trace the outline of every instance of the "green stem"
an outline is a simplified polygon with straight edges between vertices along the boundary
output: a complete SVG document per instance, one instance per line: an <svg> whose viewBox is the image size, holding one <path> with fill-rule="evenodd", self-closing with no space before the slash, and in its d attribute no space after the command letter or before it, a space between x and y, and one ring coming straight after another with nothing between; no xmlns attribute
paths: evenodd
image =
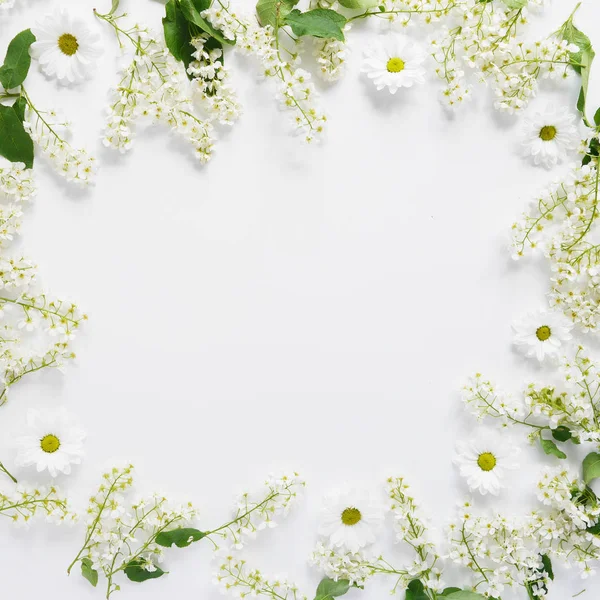
<svg viewBox="0 0 600 600"><path fill-rule="evenodd" d="M15 484L18 483L17 479L9 472L3 464L4 463L0 462L0 471L4 472Z"/></svg>

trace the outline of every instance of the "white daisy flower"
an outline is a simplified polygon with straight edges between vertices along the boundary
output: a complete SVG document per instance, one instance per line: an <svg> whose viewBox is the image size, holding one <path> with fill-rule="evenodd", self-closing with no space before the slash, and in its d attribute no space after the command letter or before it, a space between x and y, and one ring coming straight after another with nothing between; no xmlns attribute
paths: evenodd
<svg viewBox="0 0 600 600"><path fill-rule="evenodd" d="M362 69L373 82L378 90L388 87L390 93L395 94L398 89L404 87L411 87L416 83L421 84L425 82L425 69L421 66L426 57L426 53L419 47L402 36L391 34L385 37L366 51Z"/></svg>
<svg viewBox="0 0 600 600"><path fill-rule="evenodd" d="M16 445L18 450L15 462L19 466L25 467L35 465L39 473L47 469L52 477L56 477L59 473L70 474L72 464L80 464L83 453L83 442L85 438L85 433L75 422L63 407L52 411L41 412L34 409L30 409L27 416L27 432L16 439Z"/></svg>
<svg viewBox="0 0 600 600"><path fill-rule="evenodd" d="M550 169L566 156L568 152L577 148L581 137L575 124L576 117L565 107L558 109L549 106L544 113L537 112L530 118L524 118L522 147L524 156L531 159L535 165L541 165Z"/></svg>
<svg viewBox="0 0 600 600"><path fill-rule="evenodd" d="M526 315L513 324L514 342L518 349L528 357L536 357L540 363L548 357L556 358L562 350L564 343L572 339L571 331L574 324L561 313L552 311L542 310Z"/></svg>
<svg viewBox="0 0 600 600"><path fill-rule="evenodd" d="M460 475L466 478L470 491L477 490L483 495L487 494L498 495L505 482L506 471L518 468L516 457L521 450L505 436L501 436L493 431L486 431L471 440L457 443L457 454L454 459L454 463L459 467Z"/></svg>
<svg viewBox="0 0 600 600"><path fill-rule="evenodd" d="M91 31L82 21L72 18L65 9L56 12L52 15L47 15L43 21L39 22L31 29L36 38L30 49L31 56L39 61L42 71L49 77L54 77L64 84L75 83L83 80L89 75L102 51L99 44L99 36Z"/></svg>
<svg viewBox="0 0 600 600"><path fill-rule="evenodd" d="M375 531L380 525L383 519L382 511L367 492L352 490L333 493L325 497L322 520L319 530L320 534L329 538L330 543L336 547L343 547L352 552L356 552L375 541Z"/></svg>

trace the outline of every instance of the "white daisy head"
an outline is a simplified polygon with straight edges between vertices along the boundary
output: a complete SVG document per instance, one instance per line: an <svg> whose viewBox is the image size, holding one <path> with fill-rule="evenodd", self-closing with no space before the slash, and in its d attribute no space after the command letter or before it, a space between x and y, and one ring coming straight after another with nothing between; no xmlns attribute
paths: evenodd
<svg viewBox="0 0 600 600"><path fill-rule="evenodd" d="M370 494L363 491L352 490L333 493L325 497L321 524L319 528L319 533L328 538L332 546L344 548L352 552L356 552L375 541L375 533L384 518L380 507L374 501Z"/></svg>
<svg viewBox="0 0 600 600"><path fill-rule="evenodd" d="M36 38L30 49L31 56L39 61L42 71L49 77L58 79L60 83L67 84L79 82L88 77L102 51L99 42L99 37L97 33L93 33L82 21L72 18L65 9L56 12L52 15L48 15L31 29Z"/></svg>
<svg viewBox="0 0 600 600"><path fill-rule="evenodd" d="M83 453L83 442L85 438L85 433L64 408L40 412L34 409L28 410L26 431L16 439L17 455L15 462L19 466L27 467L35 465L39 473L47 469L51 476L56 477L59 473L70 474L72 464L80 464Z"/></svg>
<svg viewBox="0 0 600 600"><path fill-rule="evenodd" d="M379 91L387 86L391 94L395 94L398 89L404 87L411 87L415 84L421 84L425 82L425 69L421 66L427 54L418 46L401 35L389 34L369 48L366 52L361 71L372 80Z"/></svg>
<svg viewBox="0 0 600 600"><path fill-rule="evenodd" d="M460 475L465 478L471 491L477 490L483 495L488 493L498 495L506 480L508 470L517 469L516 457L520 451L508 437L499 435L493 431L486 431L470 440L457 443L457 453L453 461L459 468Z"/></svg>
<svg viewBox="0 0 600 600"><path fill-rule="evenodd" d="M524 156L531 159L535 165L541 165L547 168L555 166L558 162L567 156L568 152L577 148L581 137L575 124L576 117L571 113L567 107L556 109L551 106L543 112L536 112L530 117L524 119L522 146Z"/></svg>
<svg viewBox="0 0 600 600"><path fill-rule="evenodd" d="M549 358L557 358L564 348L565 343L572 339L571 331L574 324L560 312L545 310L541 310L534 313L530 313L513 323L514 343L521 352L529 357L536 357L540 363Z"/></svg>

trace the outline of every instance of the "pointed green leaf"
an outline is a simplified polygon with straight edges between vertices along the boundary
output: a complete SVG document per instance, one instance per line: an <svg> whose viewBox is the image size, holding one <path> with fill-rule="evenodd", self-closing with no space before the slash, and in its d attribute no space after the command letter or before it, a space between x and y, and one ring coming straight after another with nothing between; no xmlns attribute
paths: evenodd
<svg viewBox="0 0 600 600"><path fill-rule="evenodd" d="M335 39L340 41L344 41L344 36L343 29L347 21L345 17L333 10L317 8L303 13L295 8L284 18L283 23L290 26L293 32L298 36L310 36L318 38Z"/></svg>
<svg viewBox="0 0 600 600"><path fill-rule="evenodd" d="M12 106L0 105L0 155L12 162L21 162L25 164L27 168L32 168L34 157L33 143L30 135L26 132L18 114Z"/></svg>
<svg viewBox="0 0 600 600"><path fill-rule="evenodd" d="M451 594L452 593L461 591L460 588L452 587L448 587L450 588L446 588L438 595L443 596L447 596Z"/></svg>
<svg viewBox="0 0 600 600"><path fill-rule="evenodd" d="M336 597L342 596L348 592L350 585L348 580L335 580L325 577L320 582L316 592L315 600L331 600Z"/></svg>
<svg viewBox="0 0 600 600"><path fill-rule="evenodd" d="M155 539L156 543L165 547L171 547L173 544L180 548L186 547L197 541L203 539L206 535L205 533L193 528L181 528L169 531L164 531L158 534Z"/></svg>
<svg viewBox="0 0 600 600"><path fill-rule="evenodd" d="M559 426L551 432L554 439L561 442L565 442L572 438L572 434L569 428L564 426Z"/></svg>
<svg viewBox="0 0 600 600"><path fill-rule="evenodd" d="M176 0L169 0L165 7L165 16L162 20L165 40L167 47L175 59L179 61L183 61L187 68L192 59L191 55L193 51L188 23L183 13L178 7Z"/></svg>
<svg viewBox="0 0 600 600"><path fill-rule="evenodd" d="M207 6L203 9L204 3L199 0L178 0L178 6L188 22L194 24L203 31L223 44L228 44L232 45L236 42L225 38L220 31L214 28L201 14L202 11L209 7Z"/></svg>
<svg viewBox="0 0 600 600"><path fill-rule="evenodd" d="M593 452L586 456L583 462L583 479L586 485L592 481L600 477L600 454Z"/></svg>
<svg viewBox="0 0 600 600"><path fill-rule="evenodd" d="M342 6L349 9L354 9L367 10L375 7L379 4L378 0L340 0L339 3Z"/></svg>
<svg viewBox="0 0 600 600"><path fill-rule="evenodd" d="M125 567L124 572L129 579L134 582L143 582L152 579L158 578L164 575L166 573L159 567L154 564L154 570L150 571L145 568L146 563L138 559L131 562Z"/></svg>
<svg viewBox="0 0 600 600"><path fill-rule="evenodd" d="M542 448L547 455L553 455L561 459L566 459L567 455L559 449L553 441L540 438L540 441Z"/></svg>
<svg viewBox="0 0 600 600"><path fill-rule="evenodd" d="M282 24L284 19L298 2L298 0L258 0L256 7L257 14L261 25L263 26L270 25L275 28Z"/></svg>
<svg viewBox="0 0 600 600"><path fill-rule="evenodd" d="M527 5L529 0L502 0L502 1L509 10L517 10L522 9Z"/></svg>
<svg viewBox="0 0 600 600"><path fill-rule="evenodd" d="M552 564L551 560L547 554L542 554L541 557L543 565L543 571L547 573L550 580L554 580L554 576Z"/></svg>
<svg viewBox="0 0 600 600"><path fill-rule="evenodd" d="M597 127L600 127L600 108L598 108L594 116L594 122Z"/></svg>
<svg viewBox="0 0 600 600"><path fill-rule="evenodd" d="M450 593L449 595L445 596L448 600L487 600L483 595L470 591L466 590L461 590L459 591Z"/></svg>
<svg viewBox="0 0 600 600"><path fill-rule="evenodd" d="M112 0L112 3L110 12L107 14L111 15L115 13L118 9L120 2L120 0Z"/></svg>
<svg viewBox="0 0 600 600"><path fill-rule="evenodd" d="M419 580L414 580L409 583L405 593L405 600L429 600L429 596L425 593L425 589L423 583Z"/></svg>
<svg viewBox="0 0 600 600"><path fill-rule="evenodd" d="M588 36L578 29L573 22L574 12L560 29L558 33L564 40L577 46L579 50L570 54L570 60L575 71L581 75L582 81L580 92L577 103L577 108L586 119L586 106L591 66L595 56L595 52Z"/></svg>
<svg viewBox="0 0 600 600"><path fill-rule="evenodd" d="M600 522L597 523L587 528L586 531L594 535L600 535Z"/></svg>
<svg viewBox="0 0 600 600"><path fill-rule="evenodd" d="M27 76L31 62L29 51L30 45L37 40L29 28L16 35L10 43L8 47L4 63L0 69L0 83L6 89L12 89L21 85Z"/></svg>
<svg viewBox="0 0 600 600"><path fill-rule="evenodd" d="M21 96L16 100L12 106L20 121L23 122L25 119L25 111L27 106L27 102L24 97Z"/></svg>
<svg viewBox="0 0 600 600"><path fill-rule="evenodd" d="M98 582L98 572L92 568L92 561L88 558L84 558L81 562L81 572L83 577L94 587L96 587Z"/></svg>

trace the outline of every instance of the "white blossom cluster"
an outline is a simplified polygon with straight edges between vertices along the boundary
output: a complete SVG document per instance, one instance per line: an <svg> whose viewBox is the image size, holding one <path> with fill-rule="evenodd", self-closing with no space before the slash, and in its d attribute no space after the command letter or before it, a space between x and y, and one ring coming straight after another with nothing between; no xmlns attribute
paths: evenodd
<svg viewBox="0 0 600 600"><path fill-rule="evenodd" d="M597 524L600 517L600 504L594 492L567 469L555 468L546 468L538 484L537 493L539 500L551 510L545 517L537 515L536 522L544 522L536 533L536 538L540 539L540 549L563 560L569 565L576 565L583 579L595 573L597 563L600 558L600 538L597 533L589 530Z"/></svg>
<svg viewBox="0 0 600 600"><path fill-rule="evenodd" d="M195 60L189 64L187 71L193 78L193 90L201 105L207 113L210 120L217 120L220 124L231 125L238 119L241 113L241 108L235 91L229 82L230 74L223 62L223 50L219 47L209 48L209 37L205 35L193 38L192 43L195 49L192 55Z"/></svg>
<svg viewBox="0 0 600 600"><path fill-rule="evenodd" d="M133 128L135 121L141 118L150 118L157 122L165 124L191 144L199 161L204 164L210 159L213 147L213 129L210 123L199 118L194 113L191 86L181 66L172 56L163 43L146 28L137 25L126 31L120 29L115 21L109 21L116 31L134 42L135 52L133 59L125 67L118 85L112 92L112 96L108 109L108 117L103 139L104 145L125 152L132 146L134 132Z"/></svg>
<svg viewBox="0 0 600 600"><path fill-rule="evenodd" d="M357 552L352 552L345 549L321 542L318 542L315 549L311 555L310 561L320 571L326 576L336 581L341 580L348 580L351 584L362 587L366 584L367 580L373 576L377 571L375 566L378 562L378 558L372 556L364 550Z"/></svg>
<svg viewBox="0 0 600 600"><path fill-rule="evenodd" d="M257 569L250 568L238 554L248 540L254 538L258 532L267 528L276 527L277 523L275 519L286 515L306 484L297 473L269 477L265 483L265 489L258 493L243 492L236 503L235 515L232 520L206 534L210 536L217 535L222 538L221 546L215 545L215 553L216 567L214 577L215 584L224 592L230 593L239 598L262 595L278 600L306 600L305 596L299 594L297 587L284 577L267 578Z"/></svg>
<svg viewBox="0 0 600 600"><path fill-rule="evenodd" d="M595 159L588 164L576 167L562 180L554 183L533 202L531 207L512 228L512 244L513 258L519 259L529 252L540 250L549 261L552 269L550 298L552 303L586 331L596 331L600 325L600 245L593 241L598 217L598 198L600 174Z"/></svg>
<svg viewBox="0 0 600 600"><path fill-rule="evenodd" d="M27 526L34 517L43 515L48 522L59 524L66 522L71 523L77 520L76 514L71 511L66 499L62 497L56 487L49 487L31 488L20 484L9 491L0 491L0 516L8 518L17 525Z"/></svg>
<svg viewBox="0 0 600 600"><path fill-rule="evenodd" d="M474 516L472 512L473 506L469 500L461 505L459 518L449 526L449 540L450 548L448 556L454 563L469 568L473 574L472 586L479 593L492 598L500 598L505 592L507 587L511 588L521 586L525 587L530 593L529 597L543 598L546 594L549 582L549 578L543 567L538 536L532 534L532 529L529 519L508 519L500 515L489 517Z"/></svg>
<svg viewBox="0 0 600 600"><path fill-rule="evenodd" d="M313 53L319 69L318 73L323 80L331 82L338 80L344 74L349 50L347 43L333 38L313 38L312 42L313 46ZM319 8L324 9L337 10L339 7L337 0L311 0L310 5L311 10ZM345 35L351 30L351 23L346 23L344 30Z"/></svg>
<svg viewBox="0 0 600 600"><path fill-rule="evenodd" d="M25 165L21 163L11 163L7 162L0 167L0 247L4 246L11 242L16 234L20 231L23 212L23 203L32 199L36 191L30 170L26 170Z"/></svg>
<svg viewBox="0 0 600 600"><path fill-rule="evenodd" d="M0 0L0 13L7 11L14 7L15 3L15 0Z"/></svg>
<svg viewBox="0 0 600 600"><path fill-rule="evenodd" d="M422 24L429 24L438 22L456 8L465 4L464 0L383 0L373 12L373 15L390 23L403 28L409 25ZM379 9L379 6L383 7L383 11Z"/></svg>
<svg viewBox="0 0 600 600"><path fill-rule="evenodd" d="M324 131L326 116L316 107L316 93L308 72L297 67L300 61L298 53L282 48L271 26L262 27L255 22L234 12L229 5L217 0L202 14L216 29L220 30L227 39L236 40L236 49L243 54L256 56L262 64L262 73L265 78L277 80L277 97L282 107L290 112L295 129L309 143L320 138ZM290 56L288 61L282 59L283 51Z"/></svg>
<svg viewBox="0 0 600 600"><path fill-rule="evenodd" d="M225 549L230 548L241 550L249 539L253 539L259 531L277 526L276 518L280 516L286 516L305 484L296 472L277 476L271 476L265 483L265 489L258 493L244 492L238 499L235 506L235 514L231 521L209 533L219 535L222 539L221 547Z"/></svg>
<svg viewBox="0 0 600 600"><path fill-rule="evenodd" d="M391 501L390 509L393 515L397 541L406 543L413 549L416 556L412 564L406 566L407 576L404 582L406 586L412 579L420 579L427 588L435 592L440 592L446 587L441 578L441 571L435 566L440 562L435 545L428 537L429 526L424 517L420 514L420 510L414 499L410 494L410 486L400 477L387 479L387 494Z"/></svg>
<svg viewBox="0 0 600 600"><path fill-rule="evenodd" d="M6 402L9 388L24 376L47 367L62 367L65 361L74 357L71 345L75 332L86 318L76 305L39 292L37 288L37 271L35 265L25 257L8 255L3 249L0 258L0 405ZM30 170L25 170L24 165L16 163L0 167L0 247L8 244L19 230L22 204L33 196L35 192Z"/></svg>
<svg viewBox="0 0 600 600"><path fill-rule="evenodd" d="M71 566L80 561L86 561L90 568L106 576L108 595L120 588L113 580L116 575L132 565L150 572L157 571L157 563L161 562L164 548L156 543L156 537L163 532L190 526L197 516L196 510L189 504L173 505L159 493L132 503L127 502L124 494L129 491L133 482L132 465L121 468L116 467L103 475L103 481L96 494L90 500L87 512L87 527L84 545Z"/></svg>
<svg viewBox="0 0 600 600"><path fill-rule="evenodd" d="M547 386L536 384L529 384L525 389L519 402L504 391L497 390L493 384L477 374L469 380L462 390L463 401L472 413L479 419L487 417L499 419L504 426L513 425L525 426L530 429L529 437L532 442L539 439L544 431L554 431L559 428L568 431L573 439L579 442L588 442L597 443L600 439L600 428L597 423L600 416L600 377L599 366L586 355L580 346L572 355L561 358L559 370L560 380L557 385Z"/></svg>
<svg viewBox="0 0 600 600"><path fill-rule="evenodd" d="M495 108L512 113L525 107L530 99L537 93L539 78L564 77L570 73L570 55L576 48L559 39L550 39L531 43L517 40L518 28L527 22L527 8L510 8L502 2L480 2L476 0L460 0L454 6L451 15L453 22L445 25L439 34L431 40L433 56L438 64L436 72L445 83L441 98L447 106L455 107L471 97L472 90L464 73L467 68L473 69L480 80L490 82L496 97ZM527 7L542 5L543 0L529 0Z"/></svg>
<svg viewBox="0 0 600 600"><path fill-rule="evenodd" d="M37 109L28 101L23 125L30 135L33 141L49 160L55 170L68 181L72 181L83 185L88 184L92 181L96 171L96 159L88 153L85 149L73 147L67 140L70 134L70 124L59 116L53 111L41 111Z"/></svg>
<svg viewBox="0 0 600 600"><path fill-rule="evenodd" d="M301 594L296 586L288 581L285 576L267 578L257 569L252 569L248 567L245 561L232 555L226 555L221 561L220 567L214 578L214 582L223 592L231 594L238 598L262 596L270 597L274 600L307 600L306 596Z"/></svg>

